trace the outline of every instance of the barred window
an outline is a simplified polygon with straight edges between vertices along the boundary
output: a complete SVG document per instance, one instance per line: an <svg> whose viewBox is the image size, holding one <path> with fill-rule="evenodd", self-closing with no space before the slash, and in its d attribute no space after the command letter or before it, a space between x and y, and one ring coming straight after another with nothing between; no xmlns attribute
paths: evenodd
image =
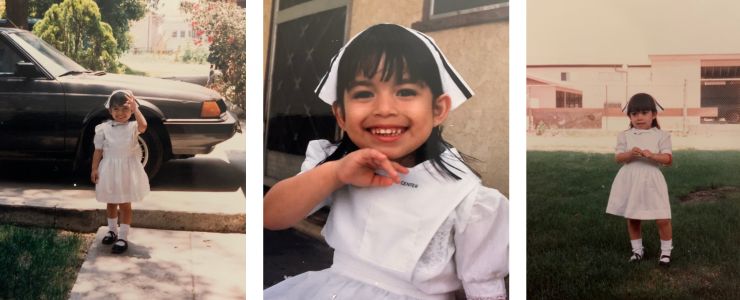
<svg viewBox="0 0 740 300"><path fill-rule="evenodd" d="M582 108L582 95L575 93L563 91L556 91L556 108Z"/></svg>
<svg viewBox="0 0 740 300"><path fill-rule="evenodd" d="M425 0L421 21L412 24L412 28L422 31L433 31L473 25L492 22L508 20L509 10L509 0L469 0L465 1L453 0Z"/></svg>

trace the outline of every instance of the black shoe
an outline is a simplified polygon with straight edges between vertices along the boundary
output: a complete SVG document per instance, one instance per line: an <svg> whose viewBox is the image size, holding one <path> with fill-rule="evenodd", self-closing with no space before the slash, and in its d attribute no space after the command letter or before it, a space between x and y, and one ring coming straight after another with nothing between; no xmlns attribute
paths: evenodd
<svg viewBox="0 0 740 300"><path fill-rule="evenodd" d="M108 245L112 244L116 241L117 237L117 234L112 231L108 231L108 232L104 238L102 240L102 244Z"/></svg>
<svg viewBox="0 0 740 300"><path fill-rule="evenodd" d="M662 266L666 267L670 266L671 256L667 255L661 255L659 261L659 265Z"/></svg>
<svg viewBox="0 0 740 300"><path fill-rule="evenodd" d="M631 263L635 263L639 262L643 259L643 255L633 251L631 257L629 258L629 262Z"/></svg>
<svg viewBox="0 0 740 300"><path fill-rule="evenodd" d="M112 253L114 254L118 254L122 253L126 251L128 247L128 245L126 241L122 239L118 239L112 248ZM123 244L122 246L118 244L119 241L124 243Z"/></svg>

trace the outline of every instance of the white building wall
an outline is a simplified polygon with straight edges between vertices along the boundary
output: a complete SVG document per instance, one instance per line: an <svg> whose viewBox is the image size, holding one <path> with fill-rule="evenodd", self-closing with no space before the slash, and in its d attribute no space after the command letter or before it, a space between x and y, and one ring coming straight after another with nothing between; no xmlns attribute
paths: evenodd
<svg viewBox="0 0 740 300"><path fill-rule="evenodd" d="M533 86L528 86L528 98L529 100L528 107L533 108L551 108L556 106L556 95L555 97L556 89L554 86L535 85Z"/></svg>
<svg viewBox="0 0 740 300"><path fill-rule="evenodd" d="M701 59L696 56L679 57L673 56L668 57L652 56L652 66L614 67L588 66L540 67L529 67L527 71L529 75L583 91L583 108L602 108L607 101L613 107L623 107L631 96L637 93L647 93L653 95L665 109L699 108L701 101ZM658 116L662 128L670 130L691 130L700 124L700 118L696 116L691 117L675 116ZM626 118L612 116L605 119L603 126L608 129L623 128L627 123ZM554 99L552 103L540 101L541 107L555 107ZM561 81L561 72L568 72L568 81Z"/></svg>
<svg viewBox="0 0 740 300"><path fill-rule="evenodd" d="M701 102L701 60L697 58L693 58L682 60L676 60L675 58L671 60L653 60L653 84L655 91L655 95L661 103L666 102L668 107L677 108L682 108L685 98L687 107L699 107ZM684 84L685 86L685 97L684 95Z"/></svg>
<svg viewBox="0 0 740 300"><path fill-rule="evenodd" d="M645 86L649 84L650 74L650 68L643 67L627 68L625 73L622 68L608 67L564 67L560 68L550 67L530 67L527 71L529 75L556 83L579 90L583 91L583 108L603 108L606 103L614 103L614 105L623 105L628 97L637 92L640 86ZM568 77L568 81L561 81L561 72L566 72ZM540 107L555 107L554 99L551 105ZM625 84L627 78L630 84L629 89ZM630 75L626 75L628 71Z"/></svg>

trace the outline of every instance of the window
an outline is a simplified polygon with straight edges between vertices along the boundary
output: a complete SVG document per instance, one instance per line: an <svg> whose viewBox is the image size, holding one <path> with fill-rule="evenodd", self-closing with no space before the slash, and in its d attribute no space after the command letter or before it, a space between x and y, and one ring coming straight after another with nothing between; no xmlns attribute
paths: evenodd
<svg viewBox="0 0 740 300"><path fill-rule="evenodd" d="M0 76L14 76L16 71L16 63L17 63L23 60L16 52L14 49L13 49L3 41L0 41Z"/></svg>
<svg viewBox="0 0 740 300"><path fill-rule="evenodd" d="M569 79L569 73L565 72L561 72L561 81L568 81Z"/></svg>
<svg viewBox="0 0 740 300"><path fill-rule="evenodd" d="M186 31L182 30L180 32L180 37L183 38L185 37L185 32Z"/></svg>
<svg viewBox="0 0 740 300"><path fill-rule="evenodd" d="M412 28L422 31L432 31L465 26L498 21L508 20L509 9L509 0L469 0L465 1L453 0L424 0L424 4L422 20L412 24Z"/></svg>
<svg viewBox="0 0 740 300"><path fill-rule="evenodd" d="M282 10L307 2L311 1L309 0L282 0L280 1L279 2L279 10Z"/></svg>
<svg viewBox="0 0 740 300"><path fill-rule="evenodd" d="M173 31L172 33L172 37L175 38L177 37L178 31Z"/></svg>
<svg viewBox="0 0 740 300"><path fill-rule="evenodd" d="M575 93L563 91L556 91L556 108L582 108L582 95Z"/></svg>

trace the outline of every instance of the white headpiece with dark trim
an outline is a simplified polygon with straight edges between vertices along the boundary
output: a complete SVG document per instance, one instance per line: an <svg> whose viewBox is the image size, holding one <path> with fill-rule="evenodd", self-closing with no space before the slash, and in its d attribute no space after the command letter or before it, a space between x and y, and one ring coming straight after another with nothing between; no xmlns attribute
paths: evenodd
<svg viewBox="0 0 740 300"><path fill-rule="evenodd" d="M633 97L640 94L644 94L650 96L656 106L656 110L660 111L664 111L665 109L659 103L653 96L645 93L638 93L632 96ZM622 112L627 112L627 110L629 106L629 100L622 109Z"/></svg>
<svg viewBox="0 0 740 300"><path fill-rule="evenodd" d="M454 109L475 94L472 90L452 66L436 44L433 39L422 33L406 27L394 24L385 24L388 25L393 25L408 31L421 40L429 50L434 59L440 74L440 78L443 92L449 95L451 99L451 109ZM357 37L377 24L356 35L343 47L339 51L332 59L330 63L330 70L324 75L315 91L319 98L323 101L331 105L337 100L336 89L338 68L345 50Z"/></svg>
<svg viewBox="0 0 740 300"><path fill-rule="evenodd" d="M128 96L133 97L137 107L139 106L138 99L133 95L132 91L128 90L114 90L109 96L107 100L104 104L104 107L107 109L111 108L110 107L110 102L112 98L115 94L122 93L126 94Z"/></svg>

